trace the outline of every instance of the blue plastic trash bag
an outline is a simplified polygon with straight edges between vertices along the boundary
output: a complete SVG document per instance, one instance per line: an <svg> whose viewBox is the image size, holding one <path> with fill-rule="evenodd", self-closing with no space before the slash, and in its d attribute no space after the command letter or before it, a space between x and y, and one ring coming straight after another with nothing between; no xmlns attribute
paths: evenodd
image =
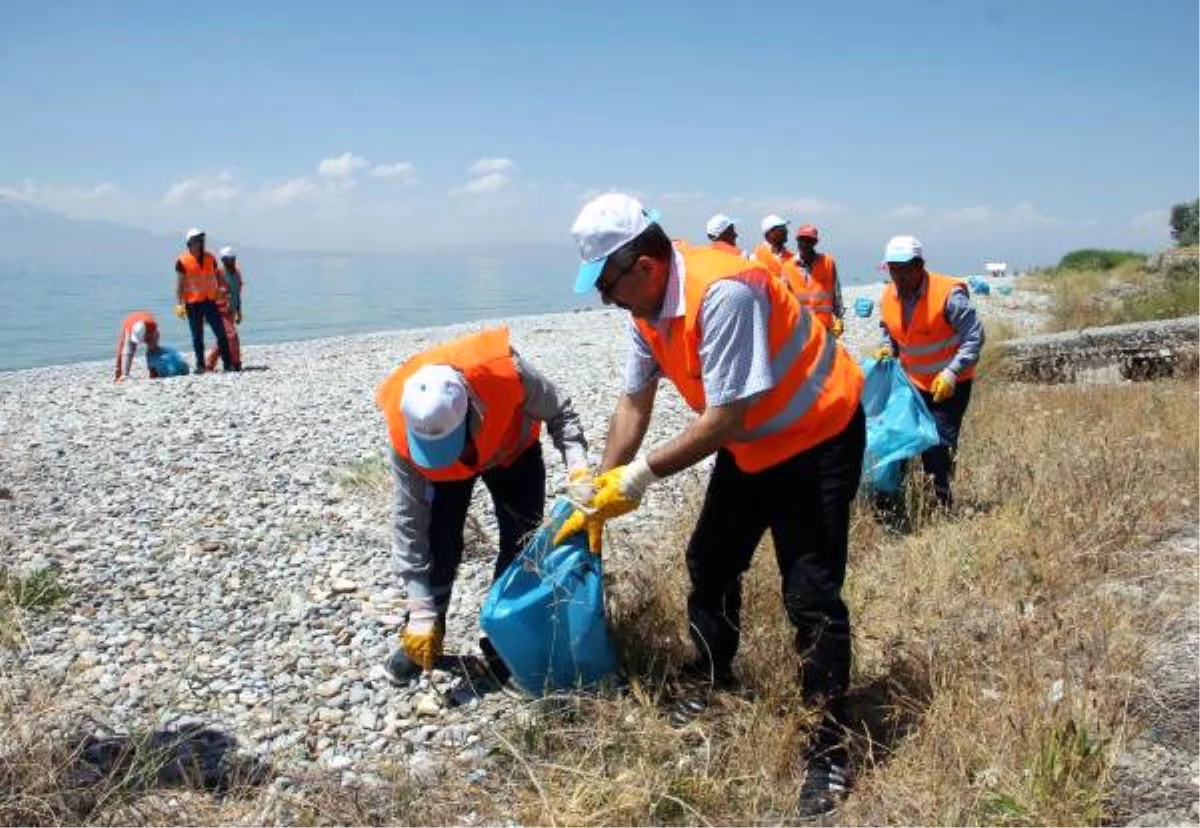
<svg viewBox="0 0 1200 828"><path fill-rule="evenodd" d="M862 363L865 379L862 402L867 419L867 445L864 459L862 487L869 493L896 494L900 489L904 461L940 443L935 422L924 401L896 359L878 361L867 357Z"/></svg>
<svg viewBox="0 0 1200 828"><path fill-rule="evenodd" d="M160 347L147 353L147 367L156 373L159 378L188 375L190 371L188 364L181 353L176 350L166 347Z"/></svg>
<svg viewBox="0 0 1200 828"><path fill-rule="evenodd" d="M998 293L1003 296L1009 296L1013 290L1012 286L1007 284L998 285L997 289Z"/></svg>
<svg viewBox="0 0 1200 828"><path fill-rule="evenodd" d="M977 276L970 276L968 279L968 286L971 292L978 295L990 295L991 289L990 283Z"/></svg>
<svg viewBox="0 0 1200 828"><path fill-rule="evenodd" d="M552 510L549 523L537 532L505 572L493 583L481 611L480 625L522 689L538 694L596 684L616 671L617 660L606 626L601 558L588 552L586 532L577 533L558 546L553 546L553 536L575 507L560 497Z"/></svg>
<svg viewBox="0 0 1200 828"><path fill-rule="evenodd" d="M866 318L870 317L873 311L874 301L867 297L860 297L855 300L854 306L857 317Z"/></svg>

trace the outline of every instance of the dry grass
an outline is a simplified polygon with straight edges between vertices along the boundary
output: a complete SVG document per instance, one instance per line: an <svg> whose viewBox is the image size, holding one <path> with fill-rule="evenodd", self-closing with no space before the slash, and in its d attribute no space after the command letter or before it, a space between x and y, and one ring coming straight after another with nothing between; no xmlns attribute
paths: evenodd
<svg viewBox="0 0 1200 828"><path fill-rule="evenodd" d="M1200 305L1200 293L1195 275L1174 276L1168 273L1149 273L1140 261L1130 260L1108 270L1072 270L1054 269L1041 271L1023 278L1020 283L1025 288L1049 293L1053 299L1047 324L1047 331L1065 331L1130 322L1172 318L1196 314Z"/></svg>
<svg viewBox="0 0 1200 828"><path fill-rule="evenodd" d="M889 535L862 509L853 518L851 567L846 592L855 625L854 758L857 784L837 819L850 824L1100 824L1111 811L1110 769L1125 734L1128 695L1146 654L1147 634L1183 601L1130 602L1121 585L1153 583L1157 572L1136 550L1197 517L1197 424L1196 383L1168 382L1089 388L992 385L981 382L964 431L958 491L965 510L954 517L924 516L908 536ZM496 752L481 783L451 773L427 790L400 771L383 771L388 785L364 791L341 790L335 780L304 776L288 789L243 789L221 797L190 791L135 793L118 787L81 810L63 787L61 748L44 735L54 714L32 691L0 699L0 822L7 824L117 823L420 824L754 824L791 822L800 775L799 753L813 723L794 690L795 665L771 553L762 548L747 582L743 647L738 666L746 692L719 695L719 706L683 730L671 729L666 714L670 668L687 657L682 549L694 515L685 514L659 538L657 550L611 549L610 573L619 583L612 617L631 679L627 692L532 705L496 732Z"/></svg>

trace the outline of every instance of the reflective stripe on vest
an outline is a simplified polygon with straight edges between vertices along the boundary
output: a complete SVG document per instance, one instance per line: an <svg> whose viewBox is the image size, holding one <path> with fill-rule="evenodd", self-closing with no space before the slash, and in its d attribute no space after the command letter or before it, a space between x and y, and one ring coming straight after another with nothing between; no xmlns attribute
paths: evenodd
<svg viewBox="0 0 1200 828"><path fill-rule="evenodd" d="M758 264L709 247L694 248L680 241L675 243L683 259L684 317L669 320L665 331L644 320L634 320L664 375L671 380L690 407L699 414L706 408L700 356L700 314L705 294L714 283L724 279L735 279L765 293L770 309L767 334L774 386L749 402L740 433L727 445L740 469L747 472L762 471L838 434L846 426L858 406L863 380L856 363L800 305L783 281L773 277Z"/></svg>
<svg viewBox="0 0 1200 828"><path fill-rule="evenodd" d="M831 255L821 253L816 256L811 269L806 274L802 261L797 257L794 272L789 273L790 278L789 283L800 302L812 312L828 327L832 324L832 316L834 312L835 288L834 279L835 261Z"/></svg>
<svg viewBox="0 0 1200 828"><path fill-rule="evenodd" d="M887 285L882 294L880 308L882 320L899 349L898 357L907 375L917 387L929 391L936 376L953 362L961 343L961 337L945 317L946 302L956 289L968 290L964 281L929 271L924 294L917 300L907 327L903 323L903 306L894 284ZM957 376L960 381L974 377L976 366L970 366Z"/></svg>
<svg viewBox="0 0 1200 828"><path fill-rule="evenodd" d="M524 412L525 390L512 355L507 327L500 327L468 335L417 354L395 370L378 388L376 398L387 423L389 436L394 450L430 481L466 480L490 469L509 465L540 438L541 423ZM408 447L406 422L400 405L404 381L421 367L429 364L447 365L462 373L470 390L472 403L480 418L480 428L469 436L476 451L476 461L470 464L459 461L443 469L423 469L413 461Z"/></svg>
<svg viewBox="0 0 1200 828"><path fill-rule="evenodd" d="M198 262L189 250L179 257L178 264L183 268L182 299L186 303L214 300L218 297L217 261L211 254L205 251L202 262Z"/></svg>

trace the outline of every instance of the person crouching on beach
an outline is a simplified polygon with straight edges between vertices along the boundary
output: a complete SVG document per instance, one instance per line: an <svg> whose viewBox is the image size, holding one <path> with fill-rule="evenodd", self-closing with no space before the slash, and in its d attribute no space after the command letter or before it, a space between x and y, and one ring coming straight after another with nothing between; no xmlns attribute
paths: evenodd
<svg viewBox="0 0 1200 828"><path fill-rule="evenodd" d="M241 295L243 280L236 261L236 251L231 247L227 246L220 249L220 255L224 282L216 301L229 349L234 371L242 371L239 332L237 326L242 322ZM220 351L218 346L214 346L208 352L205 362L206 370L211 371L215 370Z"/></svg>
<svg viewBox="0 0 1200 828"><path fill-rule="evenodd" d="M158 325L153 315L146 311L135 311L126 316L123 322L117 344L116 354L115 381L119 383L130 378L133 359L139 346L146 346L147 370L151 378L157 377L157 373L151 365L149 357L151 352L158 347L159 335Z"/></svg>
<svg viewBox="0 0 1200 828"><path fill-rule="evenodd" d="M408 618L400 634L400 644L385 664L393 681L402 684L432 668L441 655L452 588L464 549L464 526L475 482L481 478L492 498L499 531L499 547L492 580L500 576L517 555L523 543L543 522L546 472L539 435L543 422L564 460L570 481L590 488L587 449L581 422L570 401L554 384L511 348L508 329L500 326L462 337L416 354L393 371L377 390L377 400L387 424L394 491L393 556L395 568L406 589ZM502 682L508 672L485 637L480 643L489 665Z"/></svg>

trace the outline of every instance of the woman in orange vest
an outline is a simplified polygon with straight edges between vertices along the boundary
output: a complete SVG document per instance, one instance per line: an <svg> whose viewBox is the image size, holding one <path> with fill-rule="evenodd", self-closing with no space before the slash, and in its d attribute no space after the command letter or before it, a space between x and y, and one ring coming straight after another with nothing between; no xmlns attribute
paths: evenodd
<svg viewBox="0 0 1200 828"><path fill-rule="evenodd" d="M941 443L921 454L924 472L932 478L937 501L946 508L952 505L951 485L961 426L971 395L972 383L985 338L984 329L972 304L965 281L926 270L923 244L913 236L894 236L885 246L885 262L892 282L884 287L880 307L883 341L875 356L884 359L897 355L906 374L919 391L936 423ZM892 518L900 518L901 505L895 499L882 498L879 506Z"/></svg>
<svg viewBox="0 0 1200 828"><path fill-rule="evenodd" d="M146 311L136 311L129 314L123 321L117 344L116 353L115 381L119 383L130 377L133 360L138 347L144 345L147 350L147 368L149 376L156 377L156 373L149 364L149 353L158 347L159 337L158 325L153 315Z"/></svg>
<svg viewBox="0 0 1200 828"><path fill-rule="evenodd" d="M836 263L833 256L826 253L817 253L815 249L819 239L818 229L813 224L805 224L798 229L796 235L798 254L795 268L792 274L792 287L802 305L808 307L835 336L840 338L844 330L844 309Z"/></svg>
<svg viewBox="0 0 1200 828"><path fill-rule="evenodd" d="M185 236L187 250L176 260L176 317L188 319L196 360L195 373L205 373L205 362L203 326L206 321L214 334L225 371L235 370L229 345L216 301L223 288L223 278L215 258L205 251L205 232L198 228L192 228Z"/></svg>
<svg viewBox="0 0 1200 828"><path fill-rule="evenodd" d="M741 629L741 580L765 531L771 530L787 616L796 630L795 646L801 662L800 688L808 700L826 711L814 748L805 756L808 770L799 798L805 814L827 812L846 781L841 700L849 680L851 658L849 613L840 595L846 567L850 509L859 483L865 444L865 418L860 404L863 376L852 358L796 299L785 284L758 264L720 250L672 241L635 198L612 192L587 203L572 228L583 260L575 286L577 293L597 289L603 301L626 309L634 317L623 391L610 422L602 464L588 512L574 512L559 536L586 530L593 549L598 550L604 521L638 508L650 484L717 454L701 513L685 554L691 583L687 618L697 657L681 671L689 688L676 711L681 718L705 705L712 684L731 685ZM642 454L638 453L651 419L659 378L668 378L697 416L682 433Z"/></svg>
<svg viewBox="0 0 1200 828"><path fill-rule="evenodd" d="M464 523L476 481L481 478L492 497L500 538L492 578L500 577L519 551L523 540L543 523L546 472L539 437L544 422L557 449L562 453L569 480L577 485L590 481L583 428L569 398L510 347L508 330L502 327L471 334L419 353L394 370L375 394L387 424L394 489L393 557L395 568L406 589L408 618L400 636L400 648L393 652L385 666L396 683L404 683L431 668L442 653L447 612L457 569L464 554ZM480 643L490 667L502 681L506 670L485 638Z"/></svg>

